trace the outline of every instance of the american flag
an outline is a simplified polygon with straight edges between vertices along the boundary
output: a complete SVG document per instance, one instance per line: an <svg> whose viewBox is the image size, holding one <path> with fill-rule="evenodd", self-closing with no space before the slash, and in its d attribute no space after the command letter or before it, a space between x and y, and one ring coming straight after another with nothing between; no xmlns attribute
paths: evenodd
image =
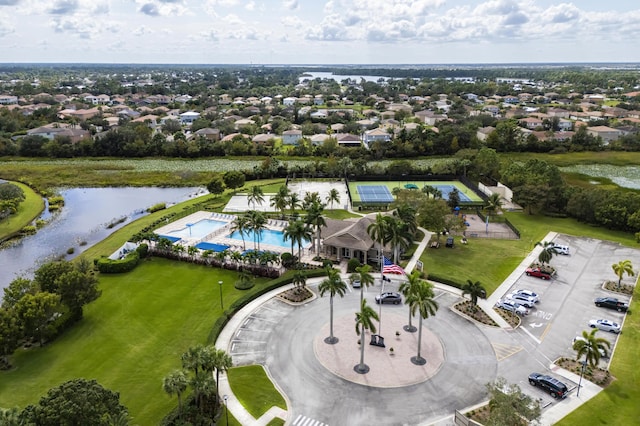
<svg viewBox="0 0 640 426"><path fill-rule="evenodd" d="M395 264L389 259L383 256L383 269L382 273L399 274L405 274L405 272L402 267L399 266Z"/></svg>

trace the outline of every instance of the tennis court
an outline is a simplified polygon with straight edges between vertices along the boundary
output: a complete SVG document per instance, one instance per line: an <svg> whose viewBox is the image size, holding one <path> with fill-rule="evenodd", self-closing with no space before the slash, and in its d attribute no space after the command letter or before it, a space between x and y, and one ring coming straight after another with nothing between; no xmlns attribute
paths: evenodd
<svg viewBox="0 0 640 426"><path fill-rule="evenodd" d="M424 186L430 186L441 192L441 198L447 200L451 191L455 188L459 193L461 204L470 204L483 203L482 198L476 194L473 190L459 181L409 181L377 181L363 182L361 181L349 182L348 187L354 207L370 205L375 206L387 205L394 201L393 192L395 188L421 191Z"/></svg>

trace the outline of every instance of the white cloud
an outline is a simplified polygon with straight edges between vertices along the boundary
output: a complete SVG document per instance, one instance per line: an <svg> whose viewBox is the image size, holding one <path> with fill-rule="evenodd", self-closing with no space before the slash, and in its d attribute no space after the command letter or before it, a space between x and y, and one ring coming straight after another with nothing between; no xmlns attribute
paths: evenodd
<svg viewBox="0 0 640 426"><path fill-rule="evenodd" d="M291 10L295 10L299 8L298 0L283 0L283 5L285 9Z"/></svg>
<svg viewBox="0 0 640 426"><path fill-rule="evenodd" d="M14 26L10 24L9 16L7 14L0 12L0 37L3 37L10 34L15 32L15 28Z"/></svg>
<svg viewBox="0 0 640 426"><path fill-rule="evenodd" d="M90 39L100 32L99 28L96 25L95 21L92 21L84 19L79 19L75 17L54 18L53 24L54 30L59 33L69 33L84 39Z"/></svg>
<svg viewBox="0 0 640 426"><path fill-rule="evenodd" d="M135 0L138 7L138 11L149 16L180 16L185 15L188 11L184 0Z"/></svg>
<svg viewBox="0 0 640 426"><path fill-rule="evenodd" d="M132 34L135 36L144 36L152 34L154 31L144 25L142 25L133 30Z"/></svg>
<svg viewBox="0 0 640 426"><path fill-rule="evenodd" d="M78 9L79 5L77 0L58 0L54 2L51 8L49 8L49 13L56 15L62 15L73 14Z"/></svg>
<svg viewBox="0 0 640 426"><path fill-rule="evenodd" d="M239 0L206 0L203 5L203 9L204 9L206 13L212 16L218 17L217 9L222 8L234 8L239 4Z"/></svg>
<svg viewBox="0 0 640 426"><path fill-rule="evenodd" d="M308 26L308 23L307 23L298 17L296 16L285 16L279 21L281 22L283 26L292 28L299 29L305 26Z"/></svg>
<svg viewBox="0 0 640 426"><path fill-rule="evenodd" d="M254 11L256 5L254 1L250 1L250 2L246 4L244 8L249 11Z"/></svg>

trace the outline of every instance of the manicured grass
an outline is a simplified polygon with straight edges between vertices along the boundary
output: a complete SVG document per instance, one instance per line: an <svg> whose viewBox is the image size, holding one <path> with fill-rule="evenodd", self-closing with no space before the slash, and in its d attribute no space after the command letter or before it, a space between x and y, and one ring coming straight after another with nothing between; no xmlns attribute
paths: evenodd
<svg viewBox="0 0 640 426"><path fill-rule="evenodd" d="M233 368L228 371L229 382L232 390L235 396L253 417L257 419L274 406L287 410L286 402L270 380L262 366L258 365L245 366Z"/></svg>
<svg viewBox="0 0 640 426"><path fill-rule="evenodd" d="M51 344L44 347L18 351L12 358L15 369L0 373L0 400L4 407L23 406L35 402L50 388L73 378L94 378L108 388L120 393L122 403L127 406L136 424L145 425L158 424L164 415L177 405L177 400L163 393L161 382L165 375L181 367L180 355L195 344L206 344L212 326L221 313L218 281L223 280L222 290L226 308L243 293L232 286L238 275L234 272L194 265L184 262L174 262L158 258L142 262L132 273L100 276L101 298L86 307L84 319ZM261 279L257 281L256 289L267 280Z"/></svg>
<svg viewBox="0 0 640 426"><path fill-rule="evenodd" d="M325 217L332 219L340 220L357 217L362 217L361 215L355 214L350 212L346 210L333 210L325 209L324 212Z"/></svg>
<svg viewBox="0 0 640 426"><path fill-rule="evenodd" d="M285 421L277 417L275 418L273 418L268 424L267 422L267 426L283 426L285 423Z"/></svg>
<svg viewBox="0 0 640 426"><path fill-rule="evenodd" d="M19 231L25 226L31 224L32 221L40 216L44 208L44 202L41 196L34 191L27 185L17 182L9 182L21 188L25 195L25 200L20 205L16 214L12 215L5 220L0 221L0 241L13 234Z"/></svg>

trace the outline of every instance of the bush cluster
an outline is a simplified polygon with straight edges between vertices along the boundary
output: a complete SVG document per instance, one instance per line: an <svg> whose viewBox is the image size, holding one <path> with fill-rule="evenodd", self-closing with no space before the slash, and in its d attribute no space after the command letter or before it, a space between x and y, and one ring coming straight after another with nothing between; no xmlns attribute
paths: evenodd
<svg viewBox="0 0 640 426"><path fill-rule="evenodd" d="M140 257L138 251L130 251L124 258L115 260L107 258L101 258L96 261L96 266L99 272L104 273L119 273L128 272L134 269L138 264Z"/></svg>

